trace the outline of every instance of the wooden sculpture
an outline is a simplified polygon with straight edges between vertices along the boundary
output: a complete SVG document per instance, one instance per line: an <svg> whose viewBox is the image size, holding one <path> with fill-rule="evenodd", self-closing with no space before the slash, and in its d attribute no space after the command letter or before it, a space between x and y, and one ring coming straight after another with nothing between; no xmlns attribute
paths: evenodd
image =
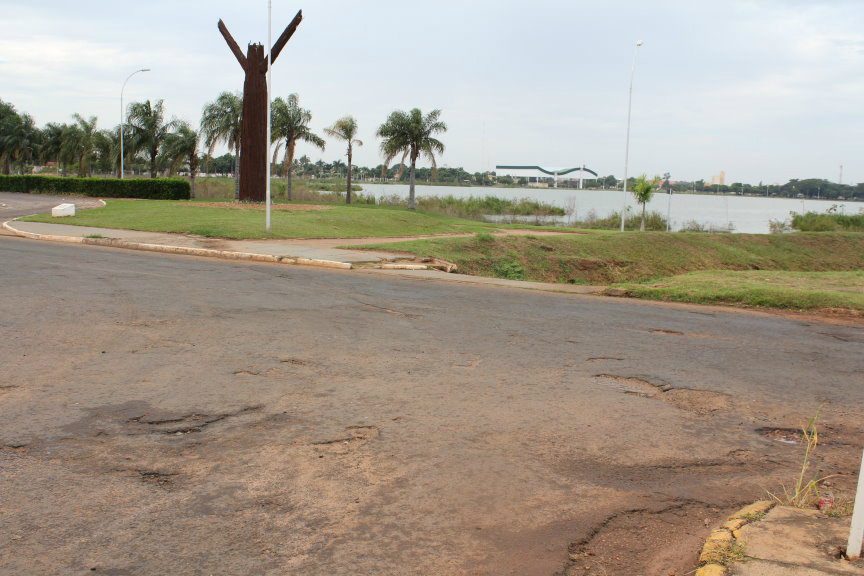
<svg viewBox="0 0 864 576"><path fill-rule="evenodd" d="M245 73L240 143L240 171L239 201L265 202L266 182L268 171L267 112L267 91L266 74L268 66L267 57L261 44L249 44L245 57L220 18L217 26ZM298 11L291 23L287 26L274 45L271 52L271 62L275 62L281 51L296 30L302 19L302 11Z"/></svg>

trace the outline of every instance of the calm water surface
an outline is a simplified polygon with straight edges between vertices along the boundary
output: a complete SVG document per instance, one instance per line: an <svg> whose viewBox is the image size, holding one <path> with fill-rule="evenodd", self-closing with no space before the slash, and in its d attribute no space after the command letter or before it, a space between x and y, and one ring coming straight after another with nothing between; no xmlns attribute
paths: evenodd
<svg viewBox="0 0 864 576"><path fill-rule="evenodd" d="M727 230L731 222L733 232L746 233L768 233L770 220L789 220L790 212L825 212L834 205L847 214L854 214L864 209L864 203L851 201L834 201L742 196L678 194L657 193L648 205L648 211L657 211L666 216L669 209L673 231L682 228L687 222L695 221L708 227ZM452 196L461 198L491 196L509 199L528 198L565 208L571 198L575 201L576 212L572 219L584 219L592 211L599 217L604 217L615 211L621 211L623 193L619 190L584 190L529 188L495 188L432 186L417 185L416 196ZM394 195L407 197L409 185L392 185L361 183L365 193L378 197ZM633 216L637 216L641 210L628 191L627 202ZM559 219L566 222L566 216Z"/></svg>

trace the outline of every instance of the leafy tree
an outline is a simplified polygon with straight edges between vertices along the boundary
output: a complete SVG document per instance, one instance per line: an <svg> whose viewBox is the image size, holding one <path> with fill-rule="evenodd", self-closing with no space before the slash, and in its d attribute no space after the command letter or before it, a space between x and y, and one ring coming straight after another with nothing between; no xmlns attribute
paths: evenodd
<svg viewBox="0 0 864 576"><path fill-rule="evenodd" d="M280 175L287 178L286 197L290 202L292 198L292 187L293 163L297 140L304 141L324 150L326 145L323 139L311 132L309 125L312 118L311 111L299 107L299 96L291 93L286 101L278 97L272 102L271 138L273 142L285 140L285 154Z"/></svg>
<svg viewBox="0 0 864 576"><path fill-rule="evenodd" d="M435 154L442 154L445 146L433 136L447 131L446 124L439 120L441 111L436 109L424 116L420 110L416 108L407 113L403 111L394 111L378 129L377 136L383 139L380 148L385 159L384 163L385 167L398 155L402 154L404 159L407 155L410 160L410 177L409 200L408 209L416 210L415 192L416 174L416 161L422 155L432 163L433 172L437 170Z"/></svg>
<svg viewBox="0 0 864 576"><path fill-rule="evenodd" d="M656 177L650 180L643 174L638 177L635 182L631 191L637 203L642 205L642 217L640 227L640 231L645 231L646 206L652 197L654 193L655 188L659 182L659 178Z"/></svg>
<svg viewBox="0 0 864 576"><path fill-rule="evenodd" d="M352 154L354 145L362 146L364 142L355 138L358 128L356 120L350 116L345 116L335 122L333 126L324 129L327 135L347 142L347 180L346 203L350 205L352 198Z"/></svg>
<svg viewBox="0 0 864 576"><path fill-rule="evenodd" d="M0 159L2 159L3 173L10 174L12 164L19 163L19 169L23 174L23 167L25 160L31 160L37 152L41 134L36 127L32 117L25 113L18 114L12 105L0 102Z"/></svg>
<svg viewBox="0 0 864 576"><path fill-rule="evenodd" d="M146 154L150 163L150 177L155 178L157 174L157 158L161 147L164 140L179 123L175 120L165 122L163 100L159 100L153 103L148 100L142 103L130 103L128 110L127 117L131 133L130 144L132 155L142 152Z"/></svg>
<svg viewBox="0 0 864 576"><path fill-rule="evenodd" d="M217 144L224 142L234 154L235 199L239 197L239 158L241 147L241 122L243 102L240 93L222 92L215 101L205 106L202 112L200 127L200 133L207 151L207 159L211 158L214 149ZM213 170L217 172L222 170Z"/></svg>
<svg viewBox="0 0 864 576"><path fill-rule="evenodd" d="M9 136L12 132L15 125L20 122L20 118L13 105L0 100L0 161L2 161L2 173L8 175L11 170L12 143L9 139Z"/></svg>
<svg viewBox="0 0 864 576"><path fill-rule="evenodd" d="M199 141L199 133L186 122L179 122L176 131L167 135L162 144L162 155L167 164L169 175L173 175L185 164L188 168L191 181L191 196L195 198L195 180L198 170L200 161L198 153Z"/></svg>

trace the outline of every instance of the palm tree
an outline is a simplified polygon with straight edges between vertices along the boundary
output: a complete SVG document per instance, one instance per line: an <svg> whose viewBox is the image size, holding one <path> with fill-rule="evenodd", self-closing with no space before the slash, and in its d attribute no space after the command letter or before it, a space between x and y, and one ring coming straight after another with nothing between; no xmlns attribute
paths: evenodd
<svg viewBox="0 0 864 576"><path fill-rule="evenodd" d="M356 120L351 116L346 116L336 121L331 127L324 130L327 135L347 142L347 180L346 203L350 204L352 200L352 161L353 145L362 146L364 142L355 138L358 128Z"/></svg>
<svg viewBox="0 0 864 576"><path fill-rule="evenodd" d="M219 95L215 101L205 106L202 112L200 127L200 133L204 140L204 144L207 149L207 157L210 158L216 145L223 141L234 154L235 199L239 198L239 157L241 150L241 122L243 103L242 96L238 93L224 92Z"/></svg>
<svg viewBox="0 0 864 576"><path fill-rule="evenodd" d="M94 147L100 169L107 170L118 177L120 174L120 149L119 126L113 129L103 129L95 133L94 138Z"/></svg>
<svg viewBox="0 0 864 576"><path fill-rule="evenodd" d="M97 118L94 116L86 119L77 113L73 115L75 123L66 127L62 134L61 156L75 160L78 165L78 176L83 178L90 175L90 161L94 153Z"/></svg>
<svg viewBox="0 0 864 576"><path fill-rule="evenodd" d="M447 131L446 124L439 120L441 111L436 109L424 116L420 110L416 108L409 112L395 111L388 118L378 129L377 136L383 139L380 147L385 160L385 168L398 154L408 155L410 159L410 183L408 208L412 210L416 209L415 195L416 163L419 156L423 155L432 162L433 179L437 171L435 155L444 153L444 145L433 136Z"/></svg>
<svg viewBox="0 0 864 576"><path fill-rule="evenodd" d="M658 181L656 177L650 181L644 173L637 178L631 191L637 203L642 204L642 217L640 227L640 231L645 231L645 215L647 202L650 201L654 193L654 189Z"/></svg>
<svg viewBox="0 0 864 576"><path fill-rule="evenodd" d="M155 179L157 172L157 159L162 143L167 136L179 123L174 120L164 123L164 113L163 100L157 100L154 105L148 100L142 103L131 103L128 109L127 118L131 135L130 150L132 156L143 151L149 156L150 166L150 177Z"/></svg>
<svg viewBox="0 0 864 576"><path fill-rule="evenodd" d="M48 123L42 130L42 145L40 148L40 158L43 163L50 161L57 161L57 176L61 176L61 162L63 139L63 134L69 127L65 124Z"/></svg>
<svg viewBox="0 0 864 576"><path fill-rule="evenodd" d="M173 175L183 164L188 165L191 182L191 196L195 198L195 181L200 161L198 153L199 135L187 122L179 122L175 132L167 135L162 146L162 154L167 163L169 175Z"/></svg>
<svg viewBox="0 0 864 576"><path fill-rule="evenodd" d="M271 128L272 134L271 138L273 142L285 140L285 154L282 166L281 175L287 178L286 195L287 200L292 200L292 180L295 149L297 140L304 141L324 150L326 144L324 140L311 132L308 125L312 118L311 111L299 107L299 98L297 94L291 94L286 101L276 97L272 104L272 124Z"/></svg>

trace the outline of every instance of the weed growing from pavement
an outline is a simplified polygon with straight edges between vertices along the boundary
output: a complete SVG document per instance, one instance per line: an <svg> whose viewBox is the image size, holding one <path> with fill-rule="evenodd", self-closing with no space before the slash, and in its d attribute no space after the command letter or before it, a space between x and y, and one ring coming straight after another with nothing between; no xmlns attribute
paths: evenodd
<svg viewBox="0 0 864 576"><path fill-rule="evenodd" d="M816 425L822 409L820 406L817 412L802 429L803 434L801 440L804 445L804 454L800 472L792 489L781 484L782 492L773 493L768 490L768 495L780 504L800 508L813 508L820 499L819 485L824 481L837 475L830 475L819 478L815 476L806 481L810 464L810 459L819 442L818 431Z"/></svg>
<svg viewBox="0 0 864 576"><path fill-rule="evenodd" d="M755 522L761 520L768 512L757 512L755 513L750 513L742 515L741 518L750 522Z"/></svg>
<svg viewBox="0 0 864 576"><path fill-rule="evenodd" d="M728 566L734 563L745 563L748 559L745 547L737 542L730 542L712 551L708 559L708 563L719 564L723 566Z"/></svg>
<svg viewBox="0 0 864 576"><path fill-rule="evenodd" d="M104 236L100 234L92 234L85 236L85 238L89 238L94 239L104 238Z"/></svg>

